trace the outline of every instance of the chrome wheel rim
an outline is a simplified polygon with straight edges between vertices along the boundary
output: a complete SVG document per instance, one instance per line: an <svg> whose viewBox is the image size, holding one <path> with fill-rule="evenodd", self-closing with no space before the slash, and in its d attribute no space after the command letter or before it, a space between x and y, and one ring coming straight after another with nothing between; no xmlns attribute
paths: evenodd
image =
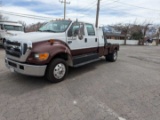
<svg viewBox="0 0 160 120"><path fill-rule="evenodd" d="M117 52L114 52L114 57L113 55L115 61L117 58Z"/></svg>
<svg viewBox="0 0 160 120"><path fill-rule="evenodd" d="M53 74L56 79L59 79L63 78L66 72L66 68L64 64L62 63L60 63L56 65L54 69Z"/></svg>

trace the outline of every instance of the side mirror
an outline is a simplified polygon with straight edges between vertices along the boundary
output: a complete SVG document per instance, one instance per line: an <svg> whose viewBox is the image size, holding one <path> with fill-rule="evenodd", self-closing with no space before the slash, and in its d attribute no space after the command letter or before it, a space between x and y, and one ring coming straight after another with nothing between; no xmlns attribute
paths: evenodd
<svg viewBox="0 0 160 120"><path fill-rule="evenodd" d="M79 33L79 29L75 29L73 35L73 36L77 36Z"/></svg>
<svg viewBox="0 0 160 120"><path fill-rule="evenodd" d="M79 32L78 37L81 41L83 39L83 35Z"/></svg>
<svg viewBox="0 0 160 120"><path fill-rule="evenodd" d="M24 33L26 33L26 27L24 25L23 31L24 29Z"/></svg>

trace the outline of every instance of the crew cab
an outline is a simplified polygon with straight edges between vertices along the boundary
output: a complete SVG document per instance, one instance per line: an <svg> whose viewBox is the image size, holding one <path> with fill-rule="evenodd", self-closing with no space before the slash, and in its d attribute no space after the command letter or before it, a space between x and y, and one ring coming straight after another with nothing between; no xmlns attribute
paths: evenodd
<svg viewBox="0 0 160 120"><path fill-rule="evenodd" d="M5 48L6 54L5 63L8 68L12 71L26 75L35 76L45 76L47 80L56 83L62 81L66 76L68 71L68 67L77 67L93 62L100 60L100 56L101 57L105 56L106 60L113 62L117 60L118 55L119 45L117 44L111 45L113 44L108 43L104 36L102 27L95 28L93 24L85 22L74 21L68 20L57 20L49 22L43 26L36 32L27 33L11 37L8 38L5 42Z"/></svg>
<svg viewBox="0 0 160 120"><path fill-rule="evenodd" d="M15 35L24 33L24 29L22 25L23 24L16 23L18 22L6 21L0 21L0 45L4 45L3 44L7 37L11 36L15 36Z"/></svg>

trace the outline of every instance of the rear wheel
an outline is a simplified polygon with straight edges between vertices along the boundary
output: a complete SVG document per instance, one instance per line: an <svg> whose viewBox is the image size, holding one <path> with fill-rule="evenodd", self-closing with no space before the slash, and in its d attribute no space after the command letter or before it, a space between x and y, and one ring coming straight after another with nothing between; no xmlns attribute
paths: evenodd
<svg viewBox="0 0 160 120"><path fill-rule="evenodd" d="M118 56L118 52L115 50L114 52L109 54L106 56L105 55L106 61L115 62L116 61Z"/></svg>
<svg viewBox="0 0 160 120"><path fill-rule="evenodd" d="M54 59L49 65L46 72L46 76L47 80L52 81L50 82L57 83L63 81L66 76L68 72L68 67L65 60L57 58L58 59Z"/></svg>

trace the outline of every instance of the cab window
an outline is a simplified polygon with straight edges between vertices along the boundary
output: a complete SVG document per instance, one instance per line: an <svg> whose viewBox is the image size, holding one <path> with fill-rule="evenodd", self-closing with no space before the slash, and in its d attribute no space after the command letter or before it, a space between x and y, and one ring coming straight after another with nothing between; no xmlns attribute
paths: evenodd
<svg viewBox="0 0 160 120"><path fill-rule="evenodd" d="M23 31L23 27L22 26L18 26L8 25L4 25L4 29L6 30L19 31Z"/></svg>
<svg viewBox="0 0 160 120"><path fill-rule="evenodd" d="M68 32L68 37L75 36L77 36L80 32L80 34L84 35L84 24L82 23L73 23Z"/></svg>
<svg viewBox="0 0 160 120"><path fill-rule="evenodd" d="M86 28L87 30L88 36L95 36L95 32L94 28L92 24L86 24Z"/></svg>

